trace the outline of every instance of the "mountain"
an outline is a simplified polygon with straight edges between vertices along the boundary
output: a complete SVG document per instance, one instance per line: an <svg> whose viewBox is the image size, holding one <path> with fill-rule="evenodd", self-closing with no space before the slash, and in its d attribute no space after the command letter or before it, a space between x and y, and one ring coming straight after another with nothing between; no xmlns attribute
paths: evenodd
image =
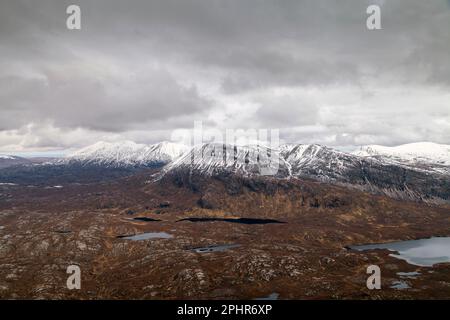
<svg viewBox="0 0 450 320"><path fill-rule="evenodd" d="M356 156L377 158L385 162L396 163L401 164L418 169L435 171L439 172L450 173L449 169L450 165L450 145L446 145L427 142L420 142L418 143L414 143L406 144L394 147L388 147L376 145L370 145L361 147L360 149L352 153Z"/></svg>
<svg viewBox="0 0 450 320"><path fill-rule="evenodd" d="M196 146L179 158L165 167L161 173L165 174L183 169L206 175L215 175L223 173L231 173L249 176L264 175L273 175L278 178L309 177L320 180L336 180L345 178L350 171L361 167L363 162L381 162L377 160L366 160L358 156L342 152L323 146L315 144L291 144L281 145L278 149L273 149L260 145L250 145L244 146L210 143Z"/></svg>
<svg viewBox="0 0 450 320"><path fill-rule="evenodd" d="M30 160L22 165L12 166L5 168L0 168L0 183L12 183L22 185L63 185L75 183L89 184L118 179L135 174L142 170L158 170L163 166L177 158L189 148L185 146L168 142L163 142L152 145L137 144L129 141L115 143L99 142L79 150L63 159L55 159L42 162Z"/></svg>
<svg viewBox="0 0 450 320"><path fill-rule="evenodd" d="M361 159L353 155L349 154L327 147L315 144L300 144L296 145L290 144L281 146L280 151L281 156L290 166L291 175L295 177L310 177L321 180L337 179L341 179L346 176L348 171L357 168L361 167Z"/></svg>
<svg viewBox="0 0 450 320"><path fill-rule="evenodd" d="M27 164L31 163L31 161L25 158L20 157L16 156L8 155L1 155L0 153L0 169L20 165Z"/></svg>
<svg viewBox="0 0 450 320"><path fill-rule="evenodd" d="M115 167L131 167L150 166L167 164L180 156L190 148L186 146L169 142L163 142L152 145L138 144L131 141L115 142L114 143L102 141L81 149L62 160L61 163L70 164L79 163L84 164Z"/></svg>
<svg viewBox="0 0 450 320"><path fill-rule="evenodd" d="M259 145L254 145L242 146L219 143L208 143L201 145L195 146L188 152L176 160L165 167L162 172L163 175L175 171L187 170L201 174L210 175L215 175L223 173L231 173L245 175L274 175L280 177L289 175L289 166L282 157L280 159L280 153L265 146Z"/></svg>
<svg viewBox="0 0 450 320"><path fill-rule="evenodd" d="M168 142L163 142L152 145L139 144L129 141L112 143L100 142L79 150L65 158L49 163L37 164L25 159L3 155L0 161L11 163L18 160L19 165L0 169L0 182L26 184L45 184L52 180L55 184L74 183L94 183L101 180L116 179L134 174L141 170L150 169L149 174L155 174L155 180L160 180L169 175L177 176L184 180L197 176L216 177L233 176L251 178L263 178L293 180L315 180L320 182L340 185L377 194L383 194L398 199L421 201L432 203L443 201L450 202L450 167L449 146L427 143L410 144L396 147L366 146L356 152L348 153L317 144L287 144L275 149L259 144L242 146L219 143L208 143L191 147ZM25 165L20 165L20 161L25 161Z"/></svg>
<svg viewBox="0 0 450 320"><path fill-rule="evenodd" d="M296 144L283 145L278 149L272 149L261 146L234 146L222 144L206 144L195 147L175 161L167 165L157 177L157 181L166 175L181 174L185 173L210 176L222 176L231 174L255 177L272 173L274 178L293 179L302 179L306 178L325 182L343 185L365 191L388 195L393 198L415 200L429 202L450 201L450 180L449 167L442 164L440 170L436 170L436 163L412 162L407 162L407 158L396 161L384 156L346 153L327 147L315 144Z"/></svg>

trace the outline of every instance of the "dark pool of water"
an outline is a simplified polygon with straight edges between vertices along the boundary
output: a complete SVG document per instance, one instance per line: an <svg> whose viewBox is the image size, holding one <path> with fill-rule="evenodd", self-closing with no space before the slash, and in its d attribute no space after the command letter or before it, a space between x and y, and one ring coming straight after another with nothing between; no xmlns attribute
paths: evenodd
<svg viewBox="0 0 450 320"><path fill-rule="evenodd" d="M191 250L198 253L202 253L219 252L225 251L229 249L238 247L241 245L237 244L227 244L223 245L212 245L204 247L200 247L189 249Z"/></svg>
<svg viewBox="0 0 450 320"><path fill-rule="evenodd" d="M396 258L404 260L410 264L420 266L430 267L438 263L450 262L450 237L434 237L432 238L415 240L403 241L380 244L376 244L355 246L351 246L350 249L354 249L360 251L379 249L385 249L396 252L390 255Z"/></svg>
<svg viewBox="0 0 450 320"><path fill-rule="evenodd" d="M73 232L70 230L55 230L54 232L61 234L67 234Z"/></svg>
<svg viewBox="0 0 450 320"><path fill-rule="evenodd" d="M160 221L162 220L156 219L145 217L136 217L131 220L141 221L148 222L153 222Z"/></svg>
<svg viewBox="0 0 450 320"><path fill-rule="evenodd" d="M270 219L247 218L209 218L211 217L203 218L197 218L193 217L195 218L185 218L177 221L203 222L211 222L215 221L224 222L236 223L245 224L260 224L281 223L286 223L281 221Z"/></svg>

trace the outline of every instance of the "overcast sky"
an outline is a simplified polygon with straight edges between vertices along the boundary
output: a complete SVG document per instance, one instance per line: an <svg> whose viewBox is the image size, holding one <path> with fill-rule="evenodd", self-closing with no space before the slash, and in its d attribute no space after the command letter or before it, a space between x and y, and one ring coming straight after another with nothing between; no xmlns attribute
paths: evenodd
<svg viewBox="0 0 450 320"><path fill-rule="evenodd" d="M289 142L316 143L345 148L368 144L394 145L422 141L450 144L450 0L342 0L338 1L262 0L93 0L89 1L1 0L0 5L0 153L32 152L53 152L84 146L101 140L114 141L128 139L143 143L151 143L170 138L174 129L194 127L194 121L202 121L205 127L224 129L279 128L282 139ZM382 30L369 31L366 27L366 7L371 4L380 4ZM66 25L66 6L77 3L81 8L81 30L67 30Z"/></svg>

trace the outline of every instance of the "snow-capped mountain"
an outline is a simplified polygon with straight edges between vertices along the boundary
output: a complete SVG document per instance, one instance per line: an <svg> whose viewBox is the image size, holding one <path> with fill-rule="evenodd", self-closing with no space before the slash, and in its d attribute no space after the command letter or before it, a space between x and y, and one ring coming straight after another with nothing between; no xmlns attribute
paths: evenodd
<svg viewBox="0 0 450 320"><path fill-rule="evenodd" d="M427 142L420 142L418 143L414 143L406 144L394 147L388 147L377 145L370 145L361 147L360 150L355 151L353 154L360 156L370 157L371 156L376 156L388 158L398 161L414 163L430 163L450 166L450 145L446 145Z"/></svg>
<svg viewBox="0 0 450 320"><path fill-rule="evenodd" d="M347 153L317 144L285 144L276 149L272 149L259 145L242 146L217 143L209 143L193 147L191 151L165 167L164 171L168 172L180 167L189 168L209 175L219 172L226 171L249 174L258 174L265 167L283 169L282 175L295 176L308 176L317 178L334 179L347 176L350 171L366 171L370 168L398 166L421 172L425 171L439 173L448 173L445 168L450 169L450 146L440 145L429 143L421 143L404 145L397 147L367 146L355 152ZM435 170L437 166L441 169Z"/></svg>
<svg viewBox="0 0 450 320"><path fill-rule="evenodd" d="M79 163L118 167L135 166L145 166L169 163L180 156L190 148L184 145L168 142L163 142L152 145L138 144L131 141L115 142L104 142L102 141L81 149L70 155L61 161L63 163Z"/></svg>
<svg viewBox="0 0 450 320"><path fill-rule="evenodd" d="M437 199L450 200L450 171L448 166L442 166L443 170L437 170L434 163L427 167L421 162L415 166L413 162L407 165L389 158L371 155L346 153L323 146L314 144L308 145L283 145L276 149L258 146L234 146L222 144L205 144L196 147L165 167L157 178L160 179L170 173L185 172L211 176L231 173L247 176L260 176L263 172L275 178L306 178L326 182L342 184L377 193L383 193L396 198L422 200L431 202ZM266 167L271 170L264 171Z"/></svg>
<svg viewBox="0 0 450 320"><path fill-rule="evenodd" d="M436 199L450 200L450 167L449 146L426 143L411 144L395 147L367 146L356 152L350 153L339 151L328 147L315 144L287 144L275 149L259 144L242 146L219 143L209 143L192 147L166 142L151 145L139 144L129 141L122 142L99 142L79 150L65 158L51 164L47 163L9 168L3 174L6 182L16 182L19 176L22 183L29 183L28 176L41 177L43 181L48 181L49 177L65 179L68 183L82 181L94 182L104 178L115 178L132 174L141 168L165 166L153 177L159 180L172 173L193 174L212 176L235 174L247 177L268 176L279 179L313 179L321 182L341 184L372 192L386 194L395 198L420 200L432 202ZM0 169L2 161L14 161L10 156L0 158Z"/></svg>
<svg viewBox="0 0 450 320"><path fill-rule="evenodd" d="M287 175L289 170L289 166L283 158L279 158L279 152L264 146L258 145L241 146L218 143L209 143L201 145L195 146L188 152L164 168L162 174L182 169L188 169L203 174L212 175L227 172L237 173L245 175Z"/></svg>
<svg viewBox="0 0 450 320"><path fill-rule="evenodd" d="M28 159L16 156L0 154L0 169L18 165L27 164L31 163L30 162Z"/></svg>
<svg viewBox="0 0 450 320"><path fill-rule="evenodd" d="M291 145L285 145L280 148L281 156L291 166L291 176L310 176L319 179L335 179L345 175L348 170L361 166L361 159L353 155L349 154L327 147L315 144L303 144Z"/></svg>
<svg viewBox="0 0 450 320"><path fill-rule="evenodd" d="M9 159L10 160L15 158L14 156L8 155L4 155L0 154L0 158L1 160L5 160Z"/></svg>
<svg viewBox="0 0 450 320"><path fill-rule="evenodd" d="M309 176L327 179L336 178L344 174L346 170L360 166L361 159L357 156L345 153L326 147L318 145L286 144L274 149L260 145L251 145L243 146L218 143L209 143L196 146L190 151L164 168L163 174L180 169L189 169L201 174L212 175L225 172L229 172L247 175L273 175L277 177L304 177Z"/></svg>
<svg viewBox="0 0 450 320"><path fill-rule="evenodd" d="M346 175L349 170L359 169L363 162L368 162L361 157L342 152L323 146L315 144L286 144L274 149L259 145L252 145L242 146L217 143L210 143L196 146L190 151L164 168L163 174L180 169L189 169L202 174L213 175L225 172L229 172L247 175L273 175L279 177L310 177L323 180L337 179Z"/></svg>
<svg viewBox="0 0 450 320"><path fill-rule="evenodd" d="M428 142L420 142L418 143L414 143L406 144L394 147L390 147L375 145L364 146L353 152L353 154L365 158L373 158L386 163L403 166L415 170L420 170L432 173L450 174L450 146Z"/></svg>

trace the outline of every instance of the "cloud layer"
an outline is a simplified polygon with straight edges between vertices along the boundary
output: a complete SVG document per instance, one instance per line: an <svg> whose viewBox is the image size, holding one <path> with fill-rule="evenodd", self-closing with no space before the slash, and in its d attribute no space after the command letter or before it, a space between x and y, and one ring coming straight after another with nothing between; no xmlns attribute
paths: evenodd
<svg viewBox="0 0 450 320"><path fill-rule="evenodd" d="M74 1L3 1L0 8L0 152L59 150L78 147L101 140L133 139L139 142L152 142L169 138L174 129L193 127L194 121L203 121L205 126L217 128L280 128L283 139L290 142L319 143L346 148L371 143L391 145L417 141L431 141L450 144L450 2L445 0L384 0L302 1L216 0L114 1L110 0L76 1L82 11L82 29L73 31L66 29L66 7ZM370 31L366 29L366 7L377 3L381 8L382 30Z"/></svg>

